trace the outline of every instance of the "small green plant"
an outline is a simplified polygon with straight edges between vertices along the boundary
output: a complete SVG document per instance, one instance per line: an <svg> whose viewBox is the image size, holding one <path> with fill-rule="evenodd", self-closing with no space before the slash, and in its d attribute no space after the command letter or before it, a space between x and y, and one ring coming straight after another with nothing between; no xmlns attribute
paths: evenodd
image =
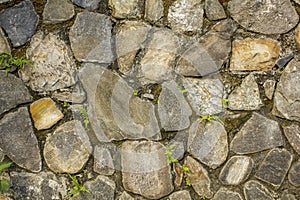
<svg viewBox="0 0 300 200"><path fill-rule="evenodd" d="M224 124L222 120L221 120L219 116L208 115L206 116L201 116L200 121L200 122L205 121L209 121L214 120L219 122L223 124Z"/></svg>
<svg viewBox="0 0 300 200"><path fill-rule="evenodd" d="M68 102L64 102L63 105L63 107L67 108L71 106L70 105Z"/></svg>
<svg viewBox="0 0 300 200"><path fill-rule="evenodd" d="M182 168L183 172L186 185L189 186L191 186L191 184L190 180L187 175L188 172L189 174L190 170L184 163L182 166Z"/></svg>
<svg viewBox="0 0 300 200"><path fill-rule="evenodd" d="M90 191L82 185L79 182L76 177L77 176L73 176L69 174L68 175L71 180L71 184L72 182L73 187L70 191L68 196L70 197L68 198L76 196L81 192L91 193L90 192Z"/></svg>
<svg viewBox="0 0 300 200"><path fill-rule="evenodd" d="M171 145L167 147L166 150L165 154L167 158L167 162L169 166L170 164L174 163L177 163L178 161L177 159L173 157L173 155L172 151L175 147L175 145Z"/></svg>
<svg viewBox="0 0 300 200"><path fill-rule="evenodd" d="M7 193L9 189L10 185L10 184L9 180L5 179L1 179L0 182L0 191L3 195L3 193ZM10 162L0 162L0 173L4 170L9 168L10 167L12 163Z"/></svg>
<svg viewBox="0 0 300 200"><path fill-rule="evenodd" d="M230 108L230 103L228 99L224 98L222 98L221 102L222 100L222 106L224 109L229 108Z"/></svg>
<svg viewBox="0 0 300 200"><path fill-rule="evenodd" d="M85 128L88 128L89 122L88 114L85 108L81 107L83 108L80 108L80 112L83 117L84 117L84 120Z"/></svg>
<svg viewBox="0 0 300 200"><path fill-rule="evenodd" d="M138 90L134 90L133 93L134 96L138 96L140 91Z"/></svg>
<svg viewBox="0 0 300 200"><path fill-rule="evenodd" d="M5 72L6 76L7 76L9 72L10 72L12 67L15 66L20 69L24 68L27 65L29 65L34 68L34 67L32 64L31 65L32 61L25 58L17 58L12 56L12 55L5 53L1 53L0 56L0 66L4 68L5 68Z"/></svg>
<svg viewBox="0 0 300 200"><path fill-rule="evenodd" d="M188 92L189 91L180 86L177 86L177 88L182 92L180 93L184 93L183 94Z"/></svg>
<svg viewBox="0 0 300 200"><path fill-rule="evenodd" d="M207 198L205 194L203 194L199 197L203 200L207 200L205 199Z"/></svg>

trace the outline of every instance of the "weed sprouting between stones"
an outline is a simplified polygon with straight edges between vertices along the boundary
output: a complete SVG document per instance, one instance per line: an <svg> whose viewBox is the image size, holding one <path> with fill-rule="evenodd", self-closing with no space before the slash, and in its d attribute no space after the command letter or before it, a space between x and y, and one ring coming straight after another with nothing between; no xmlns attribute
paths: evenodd
<svg viewBox="0 0 300 200"><path fill-rule="evenodd" d="M9 72L11 72L12 67L14 67L14 66L20 69L22 69L26 66L28 65L33 68L35 67L31 64L32 62L32 61L25 58L17 58L12 56L12 55L5 53L1 53L0 56L0 66L4 68L6 76L7 76Z"/></svg>

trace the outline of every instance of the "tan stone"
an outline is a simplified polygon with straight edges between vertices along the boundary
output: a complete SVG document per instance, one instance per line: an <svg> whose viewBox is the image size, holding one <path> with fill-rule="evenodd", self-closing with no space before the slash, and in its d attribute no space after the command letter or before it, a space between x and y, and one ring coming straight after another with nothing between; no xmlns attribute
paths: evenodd
<svg viewBox="0 0 300 200"><path fill-rule="evenodd" d="M299 24L295 30L295 38L296 44L298 49L300 50L300 26Z"/></svg>

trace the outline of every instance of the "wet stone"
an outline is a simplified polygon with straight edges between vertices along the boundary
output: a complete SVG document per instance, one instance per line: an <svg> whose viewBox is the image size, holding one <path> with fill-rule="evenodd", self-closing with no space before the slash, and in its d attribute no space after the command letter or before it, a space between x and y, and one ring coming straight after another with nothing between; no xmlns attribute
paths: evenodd
<svg viewBox="0 0 300 200"><path fill-rule="evenodd" d="M244 193L246 200L274 200L270 191L260 183L257 181L252 180L245 183L244 188Z"/></svg>
<svg viewBox="0 0 300 200"><path fill-rule="evenodd" d="M239 193L231 191L223 187L221 188L220 188L211 200L243 200L243 199Z"/></svg>
<svg viewBox="0 0 300 200"><path fill-rule="evenodd" d="M228 98L230 105L230 109L233 110L259 110L263 105L263 104L260 98L260 94L258 84L256 83L255 76L251 74L246 77L245 77L240 86L238 86L230 93Z"/></svg>
<svg viewBox="0 0 300 200"><path fill-rule="evenodd" d="M249 157L245 156L232 156L227 162L220 173L219 178L222 183L226 185L238 185L245 181L249 176L252 170L254 164L253 160Z"/></svg>
<svg viewBox="0 0 300 200"><path fill-rule="evenodd" d="M108 148L107 148L100 146L96 146L94 149L94 171L102 175L112 175L115 171L115 169L112 156L111 153Z"/></svg>
<svg viewBox="0 0 300 200"><path fill-rule="evenodd" d="M70 19L74 16L75 13L73 4L67 0L47 0L43 13L43 22L49 24L58 23L69 20Z"/></svg>
<svg viewBox="0 0 300 200"><path fill-rule="evenodd" d="M267 118L259 114L254 112L251 117L234 137L230 145L230 149L234 152L238 154L246 154L258 152L276 147L283 145L283 141L281 131L279 126L277 122Z"/></svg>
<svg viewBox="0 0 300 200"><path fill-rule="evenodd" d="M192 125L189 132L188 151L197 159L208 166L214 169L221 165L227 158L228 150L227 133L223 125L219 121L212 120L206 123L205 122L201 122L197 120Z"/></svg>
<svg viewBox="0 0 300 200"><path fill-rule="evenodd" d="M238 0L233 0L228 3L228 10L230 13L232 18L236 21L242 26L248 30L265 34L281 34L287 32L296 26L299 20L299 16L289 0L265 1L258 1L246 0L242 2Z"/></svg>
<svg viewBox="0 0 300 200"><path fill-rule="evenodd" d="M9 54L11 53L11 49L7 39L1 27L0 29L0 51L1 53L5 53ZM0 65L0 69L2 69L1 67Z"/></svg>
<svg viewBox="0 0 300 200"><path fill-rule="evenodd" d="M134 200L134 198L126 192L125 191L119 196L118 200Z"/></svg>
<svg viewBox="0 0 300 200"><path fill-rule="evenodd" d="M37 27L39 18L37 14L31 1L30 0L26 0L12 7L6 9L1 12L0 13L0 26L4 29L12 43L13 47L18 47L24 45L32 36L35 32Z"/></svg>
<svg viewBox="0 0 300 200"><path fill-rule="evenodd" d="M289 169L288 179L290 183L297 187L299 187L300 185L300 160L296 161L296 162L292 164L290 171Z"/></svg>
<svg viewBox="0 0 300 200"><path fill-rule="evenodd" d="M298 154L300 155L300 126L295 124L292 124L292 125L284 127L284 129L283 127L284 133L289 142L289 143Z"/></svg>
<svg viewBox="0 0 300 200"><path fill-rule="evenodd" d="M27 50L26 55L28 59L32 60L32 65L35 67L25 67L19 71L19 75L24 82L28 82L29 85L32 90L41 92L44 91L52 91L63 88L71 86L76 82L74 77L75 71L75 62L72 55L71 51L66 44L55 35L51 34L45 35L41 32L39 32L31 39L30 46Z"/></svg>
<svg viewBox="0 0 300 200"><path fill-rule="evenodd" d="M145 3L145 19L146 19L151 22L155 22L162 18L163 16L164 9L163 5L163 1L161 0L146 0Z"/></svg>
<svg viewBox="0 0 300 200"><path fill-rule="evenodd" d="M268 99L271 100L273 97L273 93L274 95L276 81L272 80L268 80L264 82L263 86L265 90L265 94Z"/></svg>
<svg viewBox="0 0 300 200"><path fill-rule="evenodd" d="M81 170L89 158L92 150L88 135L86 133L80 121L73 120L75 121L70 121L63 124L56 129L53 134L48 137L45 144L43 154L46 162L49 168L53 171L57 173L69 173L71 174L76 173Z"/></svg>
<svg viewBox="0 0 300 200"><path fill-rule="evenodd" d="M85 8L93 10L97 9L101 0L71 0L74 4L83 8Z"/></svg>
<svg viewBox="0 0 300 200"><path fill-rule="evenodd" d="M178 191L173 193L169 196L169 200L192 200L191 196L190 195L189 191L185 190L181 191Z"/></svg>
<svg viewBox="0 0 300 200"><path fill-rule="evenodd" d="M220 0L206 0L205 3L205 11L206 15L209 20L218 20L223 19L227 17L224 9L222 5L219 1Z"/></svg>
<svg viewBox="0 0 300 200"><path fill-rule="evenodd" d="M20 79L13 75L9 73L6 77L4 71L0 71L0 86L1 84L0 91L0 114L2 114L7 111L8 111L13 108L20 104L31 102L33 99L28 90L25 86L21 79Z"/></svg>
<svg viewBox="0 0 300 200"><path fill-rule="evenodd" d="M145 141L127 141L122 144L121 154L122 174L122 180L125 190L138 194L150 199L158 199L162 197L167 195L173 191L172 177L169 165L167 165L165 153L166 149L163 145L157 142Z"/></svg>
<svg viewBox="0 0 300 200"><path fill-rule="evenodd" d="M112 26L110 18L107 16L102 14L90 12L82 12L77 15L74 23L69 32L69 37L71 45L71 48L73 52L75 57L78 61L104 63L111 63L114 58L112 53L111 36L111 32Z"/></svg>
<svg viewBox="0 0 300 200"><path fill-rule="evenodd" d="M119 19L130 18L137 18L141 17L141 11L139 0L129 0L125 1L121 0L109 0L109 6L112 10L112 16Z"/></svg>

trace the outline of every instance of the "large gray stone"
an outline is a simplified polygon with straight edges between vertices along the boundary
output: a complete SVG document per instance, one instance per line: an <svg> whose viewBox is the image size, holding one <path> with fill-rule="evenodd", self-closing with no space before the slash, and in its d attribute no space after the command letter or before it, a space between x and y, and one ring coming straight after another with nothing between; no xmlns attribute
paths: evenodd
<svg viewBox="0 0 300 200"><path fill-rule="evenodd" d="M162 0L146 0L145 3L145 17L148 21L152 22L156 22L157 21L161 18L163 17L164 8Z"/></svg>
<svg viewBox="0 0 300 200"><path fill-rule="evenodd" d="M101 0L71 0L74 4L80 6L80 7L94 10L97 9Z"/></svg>
<svg viewBox="0 0 300 200"><path fill-rule="evenodd" d="M109 6L112 10L112 15L113 17L121 19L126 18L136 18L141 17L141 11L139 0L125 0L127 1L119 0L108 0Z"/></svg>
<svg viewBox="0 0 300 200"><path fill-rule="evenodd" d="M209 20L218 20L226 18L226 14L224 9L222 5L219 1L220 0L205 0L205 11L206 15Z"/></svg>
<svg viewBox="0 0 300 200"><path fill-rule="evenodd" d="M3 10L0 14L0 25L5 31L8 35L9 38L12 43L13 47L18 47L24 45L32 36L35 32L37 27L39 18L37 14L31 1L30 0L26 0L12 7Z"/></svg>
<svg viewBox="0 0 300 200"><path fill-rule="evenodd" d="M242 26L248 30L257 32L265 34L281 34L287 32L297 25L299 17L295 9L289 0L280 0L274 1L270 0L264 1L258 1L246 0L242 2L239 0L231 0L228 4L228 9L230 13L232 18L236 21Z"/></svg>
<svg viewBox="0 0 300 200"><path fill-rule="evenodd" d="M178 191L173 193L169 196L169 200L192 200L189 192L190 191L184 190L180 191Z"/></svg>
<svg viewBox="0 0 300 200"><path fill-rule="evenodd" d="M6 76L4 72L5 71L0 71L0 86L1 84L0 91L0 114L1 114L15 107L20 104L31 102L33 99L28 90L22 81L22 80L11 74L10 73Z"/></svg>
<svg viewBox="0 0 300 200"><path fill-rule="evenodd" d="M244 125L241 129L235 136L232 141L230 145L230 149L234 152L238 154L247 154L251 153L258 152L276 147L283 145L283 141L281 131L278 122L274 121L254 112L251 117Z"/></svg>
<svg viewBox="0 0 300 200"><path fill-rule="evenodd" d="M112 51L111 38L111 34L112 24L110 18L107 16L102 14L91 12L82 12L77 15L74 23L69 32L69 36L71 47L75 57L78 61L104 63L111 63L114 58Z"/></svg>
<svg viewBox="0 0 300 200"><path fill-rule="evenodd" d="M299 160L292 164L292 165L289 171L288 178L289 182L295 186L298 187L300 186L300 160Z"/></svg>
<svg viewBox="0 0 300 200"><path fill-rule="evenodd" d="M300 126L296 124L292 124L292 125L284 127L284 129L283 127L284 133L290 144L296 152L300 155Z"/></svg>
<svg viewBox="0 0 300 200"><path fill-rule="evenodd" d="M214 196L211 200L243 200L243 199L239 193L232 191L229 190L223 187L221 187Z"/></svg>
<svg viewBox="0 0 300 200"><path fill-rule="evenodd" d="M34 133L33 127L31 121L29 113L26 107L20 107L16 112L12 112L4 116L0 121L0 147L11 160L15 163L21 167L33 172L39 172L42 168L42 164L39 146L38 141Z"/></svg>
<svg viewBox="0 0 300 200"><path fill-rule="evenodd" d="M294 87L300 84L300 62L295 62L297 61L293 60L287 66L282 74L278 83L277 86L274 96L274 104L273 108L272 113L277 116L286 118L290 120L295 120L300 122L300 88L298 87Z"/></svg>
<svg viewBox="0 0 300 200"><path fill-rule="evenodd" d="M23 68L19 70L19 75L23 81L28 83L32 90L41 92L44 91L51 91L71 86L75 83L75 69L76 65L72 55L71 51L65 43L57 36L52 34L45 35L41 32L38 32L32 39L29 47L26 52L26 55L28 59L32 60L33 67L29 66Z"/></svg>
<svg viewBox="0 0 300 200"><path fill-rule="evenodd" d="M246 182L244 186L244 193L246 200L275 200L272 196L272 194L267 188L257 181L252 180L247 182Z"/></svg>
<svg viewBox="0 0 300 200"><path fill-rule="evenodd" d="M0 30L0 53L5 53L9 54L11 53L11 49L7 39L1 27ZM4 68L5 67L1 67L0 65L0 69Z"/></svg>
<svg viewBox="0 0 300 200"><path fill-rule="evenodd" d="M53 23L58 23L69 20L70 19L74 16L75 13L73 4L68 0L47 0L43 13L43 22L46 23L52 24Z"/></svg>
<svg viewBox="0 0 300 200"><path fill-rule="evenodd" d="M167 165L165 153L166 149L163 145L157 142L145 141L127 141L122 144L121 153L122 175L122 180L125 190L138 194L150 199L158 199L162 197L167 195L173 191L172 177L171 173L171 169L169 165Z"/></svg>

